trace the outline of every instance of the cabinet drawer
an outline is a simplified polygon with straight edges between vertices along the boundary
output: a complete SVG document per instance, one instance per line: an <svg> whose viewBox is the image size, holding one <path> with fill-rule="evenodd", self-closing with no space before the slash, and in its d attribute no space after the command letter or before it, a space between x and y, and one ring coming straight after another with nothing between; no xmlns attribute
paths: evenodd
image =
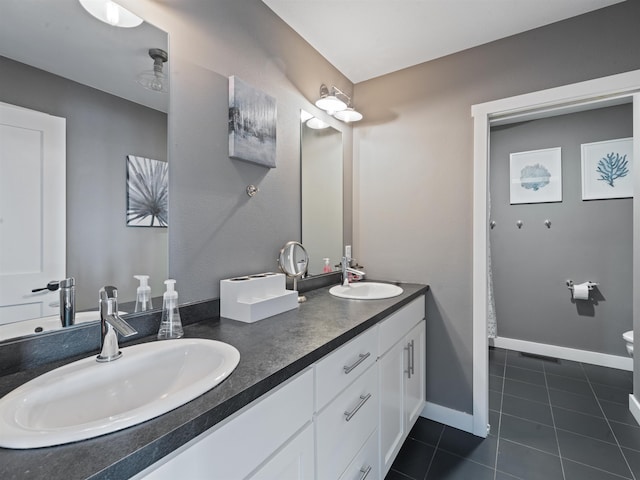
<svg viewBox="0 0 640 480"><path fill-rule="evenodd" d="M379 356L382 356L387 350L404 337L409 330L421 320L425 318L425 297L421 296L408 304L379 324Z"/></svg>
<svg viewBox="0 0 640 480"><path fill-rule="evenodd" d="M369 438L366 443L342 475L339 480L380 480L379 470L377 433L377 429Z"/></svg>
<svg viewBox="0 0 640 480"><path fill-rule="evenodd" d="M377 357L377 327L372 327L322 359L316 366L316 403L318 412L333 398L375 362Z"/></svg>
<svg viewBox="0 0 640 480"><path fill-rule="evenodd" d="M377 368L369 368L366 372L353 382L350 386L328 405L318 417L316 426L317 442L317 479L338 479L377 427L378 405Z"/></svg>

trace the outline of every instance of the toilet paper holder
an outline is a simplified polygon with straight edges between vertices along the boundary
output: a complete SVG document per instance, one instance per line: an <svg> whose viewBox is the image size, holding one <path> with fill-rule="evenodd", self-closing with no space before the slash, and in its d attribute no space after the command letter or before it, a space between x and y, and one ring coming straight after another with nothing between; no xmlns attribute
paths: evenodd
<svg viewBox="0 0 640 480"><path fill-rule="evenodd" d="M587 281L587 286L590 292L592 290L594 286L598 286L600 284L596 282ZM573 291L574 284L573 280L569 279L570 280L566 280L566 284L568 288L569 289Z"/></svg>

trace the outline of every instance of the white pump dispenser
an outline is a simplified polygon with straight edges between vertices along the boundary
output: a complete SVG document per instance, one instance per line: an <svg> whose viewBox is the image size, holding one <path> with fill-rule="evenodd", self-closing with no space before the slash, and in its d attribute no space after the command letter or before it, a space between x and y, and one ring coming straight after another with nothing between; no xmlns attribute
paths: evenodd
<svg viewBox="0 0 640 480"><path fill-rule="evenodd" d="M157 338L160 340L167 339L181 338L184 334L178 309L178 292L174 290L176 281L173 279L169 279L164 282L167 287L167 289L163 296L163 308L160 327Z"/></svg>
<svg viewBox="0 0 640 480"><path fill-rule="evenodd" d="M151 289L148 283L149 275L134 275L134 277L140 281L140 285L137 289L137 295L136 299L135 312L142 312L147 311L152 309L151 293Z"/></svg>

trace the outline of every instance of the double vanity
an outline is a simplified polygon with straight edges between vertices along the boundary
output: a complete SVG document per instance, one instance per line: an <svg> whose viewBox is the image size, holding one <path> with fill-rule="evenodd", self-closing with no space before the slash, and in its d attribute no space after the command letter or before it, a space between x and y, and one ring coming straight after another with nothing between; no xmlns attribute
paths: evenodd
<svg viewBox="0 0 640 480"><path fill-rule="evenodd" d="M197 478L216 472L215 478L282 478L283 472L294 471L306 478L374 479L383 477L424 405L425 379L425 296L428 286L402 283L402 292L394 297L377 300L356 300L336 297L326 286L306 293L307 301L296 309L253 323L244 323L217 317L204 318L184 326L186 338L213 340L233 346L241 356L234 371L217 386L179 407L134 426L93 438L57 446L22 450L0 449L0 477L4 479L46 479ZM5 395L22 384L77 358L70 359L0 377L0 395ZM67 412L63 401L58 415L73 418L74 412L82 412L82 406L70 401ZM160 377L180 377L181 373L171 373L159 360L158 365L146 365L152 371L162 369ZM113 363L125 362L128 347L124 344L125 357ZM147 344L153 336L137 340Z"/></svg>

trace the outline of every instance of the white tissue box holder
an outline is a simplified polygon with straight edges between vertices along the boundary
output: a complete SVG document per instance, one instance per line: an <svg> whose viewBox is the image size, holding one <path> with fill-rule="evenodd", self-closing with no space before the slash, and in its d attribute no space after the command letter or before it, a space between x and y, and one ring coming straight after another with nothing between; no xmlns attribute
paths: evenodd
<svg viewBox="0 0 640 480"><path fill-rule="evenodd" d="M298 307L298 291L286 290L286 278L283 273L265 273L227 279L220 281L220 316L244 322L250 323L294 309Z"/></svg>

